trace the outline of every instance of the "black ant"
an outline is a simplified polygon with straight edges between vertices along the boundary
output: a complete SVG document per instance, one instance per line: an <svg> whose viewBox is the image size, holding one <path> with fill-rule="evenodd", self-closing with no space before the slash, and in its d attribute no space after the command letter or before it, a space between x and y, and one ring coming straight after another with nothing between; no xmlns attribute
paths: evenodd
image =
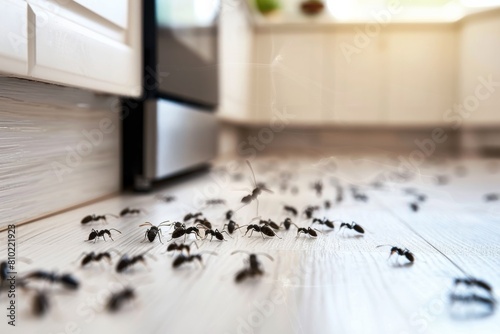
<svg viewBox="0 0 500 334"><path fill-rule="evenodd" d="M163 243L161 237L162 233L160 229L161 226L168 226L172 224L164 224L168 222L169 221L165 221L156 226L152 225L150 222L146 222L142 224L139 225L139 227L147 226L151 226L151 228L147 229L145 233L145 240L146 238L151 242L153 242L157 235L162 245Z"/></svg>
<svg viewBox="0 0 500 334"><path fill-rule="evenodd" d="M116 266L116 272L120 273L124 271L138 262L142 262L147 267L144 255L146 253L144 253L131 257L130 257L126 254L123 255L118 262Z"/></svg>
<svg viewBox="0 0 500 334"><path fill-rule="evenodd" d="M484 196L485 201L487 202L498 201L499 199L499 195L495 193L489 193Z"/></svg>
<svg viewBox="0 0 500 334"><path fill-rule="evenodd" d="M334 225L333 221L330 220L326 218L321 219L317 218L314 218L312 222L312 224L317 223L322 224L320 225L325 225L330 228L333 229L334 229Z"/></svg>
<svg viewBox="0 0 500 334"><path fill-rule="evenodd" d="M269 226L275 230L279 230L280 228L280 226L270 219L266 220L268 221L264 220L260 220L259 223L260 224L262 225L263 224L267 226Z"/></svg>
<svg viewBox="0 0 500 334"><path fill-rule="evenodd" d="M249 254L248 267L242 269L236 273L235 278L236 283L239 283L248 278L252 278L257 276L261 276L265 273L261 267L261 264L257 258L257 254L265 256L272 261L275 261L270 255L263 253L251 253L246 251L239 250L231 252L231 255L242 252L248 254Z"/></svg>
<svg viewBox="0 0 500 334"><path fill-rule="evenodd" d="M223 226L223 228L226 228L227 225L227 229L229 233L229 234L233 234L233 233L237 228L238 227L239 229L239 226L235 221L231 220L228 223Z"/></svg>
<svg viewBox="0 0 500 334"><path fill-rule="evenodd" d="M226 203L227 202L223 199L208 199L210 200L206 200L206 205L225 205Z"/></svg>
<svg viewBox="0 0 500 334"><path fill-rule="evenodd" d="M460 295L452 293L451 295L450 293L450 301L452 304L456 302L471 303L475 302L484 304L488 306L493 310L494 306L495 308L496 301L493 297L489 296L488 297L480 296L476 294L464 295Z"/></svg>
<svg viewBox="0 0 500 334"><path fill-rule="evenodd" d="M183 264L189 262L193 262L194 260L198 260L201 265L203 266L202 257L202 253L190 255L185 255L181 253L175 259L172 264L173 268L177 268ZM218 255L217 253L211 252L203 252L212 255Z"/></svg>
<svg viewBox="0 0 500 334"><path fill-rule="evenodd" d="M419 210L419 206L418 203L413 202L411 203L410 204L410 208L411 208L413 212L417 212Z"/></svg>
<svg viewBox="0 0 500 334"><path fill-rule="evenodd" d="M322 194L323 187L323 183L320 181L318 181L314 183L312 187L316 192L317 196L321 196Z"/></svg>
<svg viewBox="0 0 500 334"><path fill-rule="evenodd" d="M280 224L284 226L286 230L289 230L292 224L298 227L298 226L293 223L291 219L292 218L287 218Z"/></svg>
<svg viewBox="0 0 500 334"><path fill-rule="evenodd" d="M210 233L211 237L210 241L212 241L214 236L217 240L223 241L227 241L226 240L222 234L223 233L225 233L229 235L228 232L224 231L220 231L217 229L214 230L210 229L206 229L205 232L205 240Z"/></svg>
<svg viewBox="0 0 500 334"><path fill-rule="evenodd" d="M200 219L199 218L194 221L195 225L200 225L205 228L210 229L212 228L212 224L206 218Z"/></svg>
<svg viewBox="0 0 500 334"><path fill-rule="evenodd" d="M94 244L97 240L97 239L101 237L106 241L105 237L106 233L110 239L114 241L114 240L111 236L111 230L117 231L117 232L121 234L122 233L118 230L113 228L109 229L98 230L92 229L91 233L90 233L87 241L89 241L94 240Z"/></svg>
<svg viewBox="0 0 500 334"><path fill-rule="evenodd" d="M336 198L336 202L337 204L343 201L343 189L340 185L336 186L337 193Z"/></svg>
<svg viewBox="0 0 500 334"><path fill-rule="evenodd" d="M7 280L9 274L9 270L7 261L2 261L0 264L0 284L4 282L3 281Z"/></svg>
<svg viewBox="0 0 500 334"><path fill-rule="evenodd" d="M186 251L189 256L191 247L194 244L198 249L198 247L197 243L193 241L190 245L186 244L179 244L175 243L175 242L168 245L167 248L166 252L176 251L177 250L181 252L184 250Z"/></svg>
<svg viewBox="0 0 500 334"><path fill-rule="evenodd" d="M91 262L98 262L102 260L102 259L106 259L110 264L111 260L111 255L109 252L97 253L91 252L84 255L84 256L81 261L81 265L82 267L90 263Z"/></svg>
<svg viewBox="0 0 500 334"><path fill-rule="evenodd" d="M312 227L302 228L298 227L297 230L297 238L301 232L309 236L317 238L315 237L319 236L317 234L317 232L321 232L319 230L311 228Z"/></svg>
<svg viewBox="0 0 500 334"><path fill-rule="evenodd" d="M165 202L165 203L169 203L175 201L176 199L176 197L175 196L167 195L163 196L161 195L157 195L156 197L161 200Z"/></svg>
<svg viewBox="0 0 500 334"><path fill-rule="evenodd" d="M22 280L29 279L36 279L48 281L51 283L59 283L67 289L76 290L79 286L79 282L70 274L65 274L59 275L55 273L40 270L27 274Z"/></svg>
<svg viewBox="0 0 500 334"><path fill-rule="evenodd" d="M231 220L232 216L233 218L234 212L233 210L228 210L225 214L225 219L227 220Z"/></svg>
<svg viewBox="0 0 500 334"><path fill-rule="evenodd" d="M109 214L100 215L96 215L94 214L85 216L81 221L81 224L86 224L95 221L104 220L106 223L107 221L106 215L107 216L111 216L115 218L118 218L118 216L111 214L107 213Z"/></svg>
<svg viewBox="0 0 500 334"><path fill-rule="evenodd" d="M256 181L254 172L252 167L249 161L247 159L246 162L250 169L252 174L254 188L251 193L251 194L245 196L241 199L241 203L248 204L255 200L257 204L257 214L258 212L259 203L258 200L258 196L264 191L271 193L273 193L273 191L272 191L266 187L263 183L257 183Z"/></svg>
<svg viewBox="0 0 500 334"><path fill-rule="evenodd" d="M474 286L478 287L486 291L491 294L493 291L493 289L490 284L482 280L481 280L474 278L471 277L467 278L455 278L454 281L454 285L457 286L461 284L465 285L469 287Z"/></svg>
<svg viewBox="0 0 500 334"><path fill-rule="evenodd" d="M123 217L127 215L131 215L136 214L145 213L147 212L143 209L135 209L127 207L120 212L120 216Z"/></svg>
<svg viewBox="0 0 500 334"><path fill-rule="evenodd" d="M112 312L115 312L119 310L122 306L125 301L128 301L135 298L135 293L133 289L127 287L120 291L112 294L111 295L108 300L107 305L107 309Z"/></svg>
<svg viewBox="0 0 500 334"><path fill-rule="evenodd" d="M331 207L331 202L329 200L325 200L324 203L325 210L326 209L330 209Z"/></svg>
<svg viewBox="0 0 500 334"><path fill-rule="evenodd" d="M360 225L356 224L354 221L350 224L343 222L342 222L340 226L339 231L344 227L348 228L349 229L353 230L361 234L364 234L365 232L363 228Z"/></svg>
<svg viewBox="0 0 500 334"><path fill-rule="evenodd" d="M43 291L36 291L32 301L32 311L35 316L42 316L49 310L50 306L48 295Z"/></svg>
<svg viewBox="0 0 500 334"><path fill-rule="evenodd" d="M298 210L294 207L288 205L284 205L284 210L289 213L293 215L293 216L297 216L298 212Z"/></svg>
<svg viewBox="0 0 500 334"><path fill-rule="evenodd" d="M319 206L308 206L304 211L305 216L306 214L307 219L311 219L313 216L314 211L319 210Z"/></svg>
<svg viewBox="0 0 500 334"><path fill-rule="evenodd" d="M367 202L368 200L368 198L366 194L359 192L359 189L355 187L352 187L351 189L353 198L358 201Z"/></svg>
<svg viewBox="0 0 500 334"><path fill-rule="evenodd" d="M203 215L201 212L196 212L198 213L189 213L184 216L183 221L186 222L192 219L198 218L199 217Z"/></svg>
<svg viewBox="0 0 500 334"><path fill-rule="evenodd" d="M389 259L394 253L396 253L400 256L405 256L407 260L411 263L413 263L415 260L414 254L412 253L407 249L402 249L395 246L387 245L380 245L376 247L378 248L381 247L391 247Z"/></svg>
<svg viewBox="0 0 500 334"><path fill-rule="evenodd" d="M249 225L244 225L238 228L238 229L247 226L247 229L244 235L244 236L250 231L252 232L251 233L249 237L251 237L254 231L256 232L260 232L263 238L264 238L264 234L265 235L269 237L276 237L280 239L281 239L268 225L261 226L254 224L247 224Z"/></svg>
<svg viewBox="0 0 500 334"><path fill-rule="evenodd" d="M193 226L191 227L186 228L184 224L180 225L182 226L177 227L171 235L172 237L169 241L176 238L182 237L183 235L186 236L189 234L194 234L201 239L201 237L199 233L199 229L198 228Z"/></svg>

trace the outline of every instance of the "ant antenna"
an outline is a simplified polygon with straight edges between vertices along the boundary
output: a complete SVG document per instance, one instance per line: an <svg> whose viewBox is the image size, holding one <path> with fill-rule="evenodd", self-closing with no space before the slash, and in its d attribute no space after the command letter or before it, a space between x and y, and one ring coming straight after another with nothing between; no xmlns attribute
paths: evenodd
<svg viewBox="0 0 500 334"><path fill-rule="evenodd" d="M255 175L252 167L249 161L247 159L246 162L250 169L253 177L253 181L254 187L258 187L257 186Z"/></svg>

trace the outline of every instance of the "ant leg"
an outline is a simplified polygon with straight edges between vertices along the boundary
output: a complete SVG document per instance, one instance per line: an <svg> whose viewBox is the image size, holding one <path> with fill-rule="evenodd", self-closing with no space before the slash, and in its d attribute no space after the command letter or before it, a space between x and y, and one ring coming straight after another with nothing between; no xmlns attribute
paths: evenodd
<svg viewBox="0 0 500 334"><path fill-rule="evenodd" d="M149 232L149 228L145 233L145 236L142 242L144 242L146 240L148 232Z"/></svg>
<svg viewBox="0 0 500 334"><path fill-rule="evenodd" d="M163 243L160 236L161 232L160 230L159 233L157 233L160 243L163 244Z"/></svg>

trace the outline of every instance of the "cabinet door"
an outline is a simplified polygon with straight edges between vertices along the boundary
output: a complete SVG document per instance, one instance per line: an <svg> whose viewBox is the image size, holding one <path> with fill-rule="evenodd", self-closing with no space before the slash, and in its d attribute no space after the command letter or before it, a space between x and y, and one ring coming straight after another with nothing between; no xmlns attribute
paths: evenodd
<svg viewBox="0 0 500 334"><path fill-rule="evenodd" d="M27 3L15 0L0 0L0 72L17 75L25 75L27 70Z"/></svg>
<svg viewBox="0 0 500 334"><path fill-rule="evenodd" d="M327 110L324 117L328 120L333 120L340 124L379 124L382 119L382 107L385 85L383 62L383 46L382 37L370 38L366 45L362 47L356 43L356 29L347 27L340 29L333 34L329 35L327 42L327 56L325 60L325 87L327 91L325 103Z"/></svg>
<svg viewBox="0 0 500 334"><path fill-rule="evenodd" d="M443 123L446 110L454 106L457 75L456 70L456 57L457 53L456 40L456 35L453 27L442 25L430 27L423 27L419 29L413 27L393 29L389 32L386 63L388 85L387 110L387 123L402 125L430 125Z"/></svg>
<svg viewBox="0 0 500 334"><path fill-rule="evenodd" d="M500 14L497 12L496 14L482 18L471 18L470 21L466 21L461 31L460 52L461 56L460 67L461 78L460 79L460 93L459 100L460 104L468 104L468 110L465 111L468 116L461 117L455 114L449 118L461 118L466 125L483 126L498 126L500 123L500 88L497 83L500 82ZM485 85L484 82L491 82Z"/></svg>
<svg viewBox="0 0 500 334"><path fill-rule="evenodd" d="M323 64L324 52L323 33L293 33L281 32L273 32L258 33L255 39L255 65L252 101L256 118L261 119L270 119L277 110L285 110L291 117L290 122L300 121L305 122L317 122L323 120Z"/></svg>

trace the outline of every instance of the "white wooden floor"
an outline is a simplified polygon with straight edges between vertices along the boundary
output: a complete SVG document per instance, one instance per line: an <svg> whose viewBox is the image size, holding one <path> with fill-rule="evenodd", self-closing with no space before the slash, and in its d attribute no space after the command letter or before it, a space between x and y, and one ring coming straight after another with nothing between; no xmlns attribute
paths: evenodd
<svg viewBox="0 0 500 334"><path fill-rule="evenodd" d="M261 195L259 215L280 222L286 217L282 204L294 205L302 211L308 205L322 205L325 199L332 201L332 209L319 211L315 216L356 222L365 228L366 235L359 237L348 231L338 233L338 223L333 232L324 232L316 240L302 235L297 239L294 230L277 232L282 239L264 239L256 233L250 238L238 232L226 242L197 241L201 251L216 251L218 256L204 255L205 268L195 263L173 270L171 254L163 254L167 246L168 228L163 228L165 244L142 242L145 230L137 226L146 221L157 224L165 220L181 220L186 213L202 210L207 218L221 229L225 210L240 208L240 199L251 186L248 167L240 160L235 172L231 161L220 161L212 172L183 182L169 183L155 193L176 196L175 202L165 203L150 195L127 194L17 228L17 256L32 259L32 264L18 262L19 274L40 268L73 273L82 283L78 292L66 292L54 287L49 314L40 319L30 315L30 293L18 290L17 331L29 333L136 333L142 331L150 333L481 333L498 333L500 328L499 312L487 317L466 319L462 316L478 311L474 305L460 305L450 308L448 298L453 278L463 276L462 271L491 283L496 292L500 286L500 202L484 202L485 193L500 192L500 162L481 160L431 162L423 166L412 180L404 182L385 181L380 189L370 186L373 181L396 170L398 163L385 157L359 158L286 157L261 159L252 162L258 182L263 182L276 193ZM115 274L116 254L112 266L102 262L80 269L78 260L82 252L105 251L112 248L133 255L149 250L148 268L138 265L125 274ZM261 258L266 273L264 277L236 284L233 275L244 266L245 255L229 255L234 250L265 252L275 258L274 262ZM127 206L147 209L147 214L81 226L80 219L87 214L118 213ZM109 294L125 286L133 286L138 297L114 315L104 309ZM389 248L375 248L383 243L410 249L417 257L413 266L404 266L405 261L395 256L388 261ZM113 233L114 241L84 242L92 228L117 228L123 234ZM428 196L418 212L412 212L409 207L412 197L402 191L409 186ZM236 212L235 221L246 225L255 214L256 206L251 204ZM291 176L289 187L298 186L298 194L280 190L280 176L286 170ZM370 199L365 203L353 200L348 184L356 184ZM223 198L228 205L205 208L199 203L208 198ZM344 200L337 206L335 181L344 187ZM320 179L324 185L323 195L318 197L310 185ZM0 235L0 259L6 258L6 232ZM449 183L442 185L436 184L436 175L448 175ZM13 331L2 314L2 333ZM310 226L303 216L293 221L302 226ZM0 298L1 309L5 312L6 296L3 292ZM235 180L235 173L242 173L242 180ZM465 166L465 175L458 170L457 166Z"/></svg>

